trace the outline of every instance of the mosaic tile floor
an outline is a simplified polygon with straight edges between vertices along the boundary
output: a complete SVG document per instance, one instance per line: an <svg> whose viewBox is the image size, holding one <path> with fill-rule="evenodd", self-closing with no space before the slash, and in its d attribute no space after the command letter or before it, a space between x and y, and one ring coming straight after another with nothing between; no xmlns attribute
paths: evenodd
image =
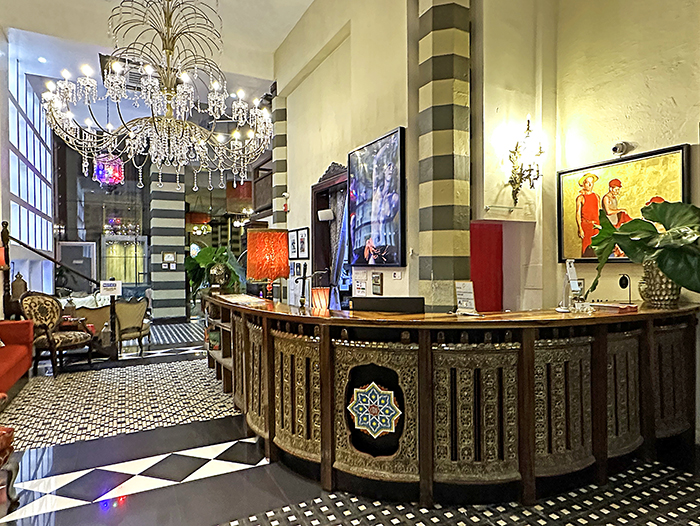
<svg viewBox="0 0 700 526"><path fill-rule="evenodd" d="M659 463L651 464L638 463L627 470L611 477L608 485L600 487L592 485L551 498L540 500L537 505L528 508L514 502L500 505L423 508L413 504L390 504L358 497L345 493L325 493L320 497L294 505L285 506L268 512L237 519L222 526L277 526L288 525L311 526L420 526L443 525L466 526L508 526L512 525L531 526L667 526L671 525L700 526L700 480L691 475Z"/></svg>
<svg viewBox="0 0 700 526"><path fill-rule="evenodd" d="M172 324L160 325L153 325L151 328L152 346L181 346L204 342L204 322L193 322L191 323Z"/></svg>
<svg viewBox="0 0 700 526"><path fill-rule="evenodd" d="M68 443L198 421L220 418L237 414L231 396L223 393L221 381L216 380L214 371L207 368L206 360L191 360L61 374L58 378L48 377L34 377L0 415L0 424L16 428L15 449L23 449Z"/></svg>

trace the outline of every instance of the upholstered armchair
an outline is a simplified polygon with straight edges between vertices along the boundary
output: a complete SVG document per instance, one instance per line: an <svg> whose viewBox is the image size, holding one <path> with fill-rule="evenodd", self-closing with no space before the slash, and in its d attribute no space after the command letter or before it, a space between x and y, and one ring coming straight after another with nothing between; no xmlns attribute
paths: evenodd
<svg viewBox="0 0 700 526"><path fill-rule="evenodd" d="M148 301L145 297L138 300L133 299L128 301L118 300L115 306L117 321L117 339L119 342L119 351L121 352L123 341L137 339L140 350L140 355L143 355L143 338L148 336L150 341L150 320L146 319L146 312L148 308Z"/></svg>
<svg viewBox="0 0 700 526"><path fill-rule="evenodd" d="M61 321L62 309L61 304L58 299L42 293L29 291L23 294L20 299L20 305L24 316L34 322L34 339L35 355L33 367L35 375L38 371L38 363L44 351L49 351L53 369L54 376L58 376L58 360L63 368L63 350L88 346L88 363L91 364L92 352L92 334L82 325L81 330L75 330L59 331L58 327Z"/></svg>

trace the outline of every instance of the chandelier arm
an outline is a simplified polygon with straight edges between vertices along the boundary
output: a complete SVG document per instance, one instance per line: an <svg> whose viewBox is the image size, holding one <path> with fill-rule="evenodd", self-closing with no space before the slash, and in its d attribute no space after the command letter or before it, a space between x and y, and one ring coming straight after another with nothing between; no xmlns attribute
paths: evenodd
<svg viewBox="0 0 700 526"><path fill-rule="evenodd" d="M201 55L197 54L196 52L190 51L191 55L198 57L202 60L206 61L210 60L207 55L213 55L219 48L212 48L211 44L209 44L206 38L202 35L201 38L194 38L192 34L186 34L184 33L179 36L178 40L183 40L188 42L193 47L201 51ZM185 48L183 43L183 48L178 53L183 53ZM204 44L201 44L203 40Z"/></svg>
<svg viewBox="0 0 700 526"><path fill-rule="evenodd" d="M96 126L100 128L103 132L111 136L112 136L112 133L107 130L100 124L93 111L92 107L90 103L87 103L86 105L92 118L93 122L95 122Z"/></svg>
<svg viewBox="0 0 700 526"><path fill-rule="evenodd" d="M120 102L115 102L115 104L117 108L117 112L121 122L125 129L129 132L133 132L126 121L124 119L121 111Z"/></svg>

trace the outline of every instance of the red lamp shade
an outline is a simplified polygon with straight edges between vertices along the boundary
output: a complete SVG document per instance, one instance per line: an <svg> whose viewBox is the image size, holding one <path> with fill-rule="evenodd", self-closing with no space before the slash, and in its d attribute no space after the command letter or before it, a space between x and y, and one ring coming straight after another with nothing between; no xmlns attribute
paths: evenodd
<svg viewBox="0 0 700 526"><path fill-rule="evenodd" d="M270 282L278 278L287 278L289 274L288 235L287 230L271 229L248 229L247 234L247 278L253 280L261 280L266 279Z"/></svg>

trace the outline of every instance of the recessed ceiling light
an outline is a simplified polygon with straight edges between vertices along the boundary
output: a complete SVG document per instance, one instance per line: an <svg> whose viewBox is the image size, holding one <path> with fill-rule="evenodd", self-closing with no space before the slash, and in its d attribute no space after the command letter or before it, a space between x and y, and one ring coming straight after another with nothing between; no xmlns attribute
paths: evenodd
<svg viewBox="0 0 700 526"><path fill-rule="evenodd" d="M38 61L43 64L47 62L47 59L44 57L38 57Z"/></svg>

